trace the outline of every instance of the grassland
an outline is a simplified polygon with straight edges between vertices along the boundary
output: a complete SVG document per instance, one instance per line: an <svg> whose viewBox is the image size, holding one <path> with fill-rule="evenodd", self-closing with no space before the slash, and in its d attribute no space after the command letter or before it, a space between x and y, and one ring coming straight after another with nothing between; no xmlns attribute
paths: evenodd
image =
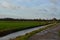
<svg viewBox="0 0 60 40"><path fill-rule="evenodd" d="M58 36L60 37L60 29L58 32Z"/></svg>
<svg viewBox="0 0 60 40"><path fill-rule="evenodd" d="M0 21L0 37L8 34L14 32L25 29L32 28L38 26L40 26L45 25L50 23L46 21Z"/></svg>

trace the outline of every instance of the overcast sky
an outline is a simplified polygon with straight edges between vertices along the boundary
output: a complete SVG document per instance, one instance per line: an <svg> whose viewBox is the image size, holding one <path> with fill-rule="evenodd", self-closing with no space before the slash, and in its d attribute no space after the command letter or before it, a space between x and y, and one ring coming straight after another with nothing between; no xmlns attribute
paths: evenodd
<svg viewBox="0 0 60 40"><path fill-rule="evenodd" d="M0 18L10 17L13 18L29 18L27 19L31 18L29 19L34 18L43 18L48 19L56 17L54 18L60 18L60 0L0 0Z"/></svg>

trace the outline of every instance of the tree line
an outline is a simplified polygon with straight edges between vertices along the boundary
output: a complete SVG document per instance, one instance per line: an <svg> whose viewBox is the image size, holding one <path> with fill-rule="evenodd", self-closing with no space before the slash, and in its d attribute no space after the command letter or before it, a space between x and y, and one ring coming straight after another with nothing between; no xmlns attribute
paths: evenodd
<svg viewBox="0 0 60 40"><path fill-rule="evenodd" d="M52 18L54 19L20 19L8 18L0 18L0 21L49 21L47 20L51 21L53 20L56 21L60 21L60 19Z"/></svg>

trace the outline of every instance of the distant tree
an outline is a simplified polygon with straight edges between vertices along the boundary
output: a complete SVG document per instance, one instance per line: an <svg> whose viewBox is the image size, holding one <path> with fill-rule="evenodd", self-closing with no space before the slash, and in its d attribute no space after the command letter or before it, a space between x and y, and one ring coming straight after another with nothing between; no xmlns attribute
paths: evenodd
<svg viewBox="0 0 60 40"><path fill-rule="evenodd" d="M58 19L54 18L51 20L55 21Z"/></svg>

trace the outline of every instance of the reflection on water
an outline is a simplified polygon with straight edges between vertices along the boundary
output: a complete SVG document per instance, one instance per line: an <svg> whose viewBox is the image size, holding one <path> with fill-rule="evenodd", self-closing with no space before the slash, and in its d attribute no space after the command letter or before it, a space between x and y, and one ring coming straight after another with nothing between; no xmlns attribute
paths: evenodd
<svg viewBox="0 0 60 40"><path fill-rule="evenodd" d="M12 39L25 34L31 32L40 28L46 27L44 26L39 26L41 27L37 27L33 28L20 31L13 33L10 34L3 37L0 37L0 40L9 40L11 38Z"/></svg>

